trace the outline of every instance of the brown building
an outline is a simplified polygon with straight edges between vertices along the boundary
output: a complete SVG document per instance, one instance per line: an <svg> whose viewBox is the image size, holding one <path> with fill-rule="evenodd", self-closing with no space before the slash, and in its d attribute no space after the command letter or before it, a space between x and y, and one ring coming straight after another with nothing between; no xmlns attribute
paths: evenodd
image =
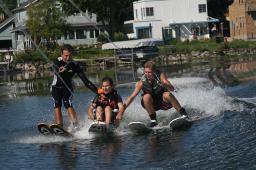
<svg viewBox="0 0 256 170"><path fill-rule="evenodd" d="M256 0L234 0L233 4L230 5L229 8L230 31L230 34L231 38L237 39L241 39L248 40L255 39L256 41Z"/></svg>

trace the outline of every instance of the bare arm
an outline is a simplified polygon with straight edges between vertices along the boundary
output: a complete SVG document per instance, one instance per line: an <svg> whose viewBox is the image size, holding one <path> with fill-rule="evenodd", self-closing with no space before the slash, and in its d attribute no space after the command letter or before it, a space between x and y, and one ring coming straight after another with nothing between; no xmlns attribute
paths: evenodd
<svg viewBox="0 0 256 170"><path fill-rule="evenodd" d="M135 98L139 93L142 88L143 84L142 85L142 81L139 81L136 85L135 89L134 90L131 95L127 98L125 103L124 104L125 108L126 108L132 103Z"/></svg>
<svg viewBox="0 0 256 170"><path fill-rule="evenodd" d="M94 118L94 113L93 112L94 108L93 104L90 104L88 107L87 112L88 116L88 120L89 119L93 120Z"/></svg>
<svg viewBox="0 0 256 170"><path fill-rule="evenodd" d="M119 102L118 105L118 112L116 116L116 119L121 120L123 116L123 114L125 110L124 106L122 102Z"/></svg>
<svg viewBox="0 0 256 170"><path fill-rule="evenodd" d="M165 74L163 73L161 73L160 78L161 81L164 86L165 87L170 91L174 91L174 87L173 86L167 78Z"/></svg>

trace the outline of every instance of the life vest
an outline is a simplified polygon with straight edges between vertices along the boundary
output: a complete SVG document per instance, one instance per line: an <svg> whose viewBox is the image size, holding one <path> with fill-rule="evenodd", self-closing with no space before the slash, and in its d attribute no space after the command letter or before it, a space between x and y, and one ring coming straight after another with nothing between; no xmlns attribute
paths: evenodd
<svg viewBox="0 0 256 170"><path fill-rule="evenodd" d="M142 90L144 94L150 94L154 96L158 96L163 94L163 93L168 90L167 89L161 85L160 78L161 72L158 70L157 69L154 75L154 78L151 83L148 82L148 78L147 80L145 73L142 77L141 80L143 84Z"/></svg>
<svg viewBox="0 0 256 170"><path fill-rule="evenodd" d="M104 94L98 95L95 101L95 102L97 106L101 106L104 107L109 106L113 109L117 109L118 107L118 94L116 90L112 89L110 93L106 94Z"/></svg>

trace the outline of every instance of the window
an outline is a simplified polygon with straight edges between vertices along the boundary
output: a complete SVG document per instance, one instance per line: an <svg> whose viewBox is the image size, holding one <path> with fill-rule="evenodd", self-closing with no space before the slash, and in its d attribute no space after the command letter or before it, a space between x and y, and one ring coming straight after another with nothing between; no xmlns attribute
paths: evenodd
<svg viewBox="0 0 256 170"><path fill-rule="evenodd" d="M146 8L146 16L154 16L154 11L153 7L148 7L150 8Z"/></svg>
<svg viewBox="0 0 256 170"><path fill-rule="evenodd" d="M138 19L138 12L136 8L135 13L135 18Z"/></svg>
<svg viewBox="0 0 256 170"><path fill-rule="evenodd" d="M92 18L93 17L91 12L88 12L88 15L91 20Z"/></svg>
<svg viewBox="0 0 256 170"><path fill-rule="evenodd" d="M199 6L199 13L205 13L206 11L206 4L199 4L198 8Z"/></svg>
<svg viewBox="0 0 256 170"><path fill-rule="evenodd" d="M140 28L136 31L138 31L138 39L145 38L151 38L150 28Z"/></svg>
<svg viewBox="0 0 256 170"><path fill-rule="evenodd" d="M99 35L99 30L95 30L95 37L98 37Z"/></svg>
<svg viewBox="0 0 256 170"><path fill-rule="evenodd" d="M76 30L77 38L78 39L86 39L87 37L86 38L86 33L84 29L78 29Z"/></svg>
<svg viewBox="0 0 256 170"><path fill-rule="evenodd" d="M143 9L145 8L141 8L141 19L143 19Z"/></svg>
<svg viewBox="0 0 256 170"><path fill-rule="evenodd" d="M172 29L170 28L163 28L163 36L165 40L169 40L169 39L173 38L172 31Z"/></svg>
<svg viewBox="0 0 256 170"><path fill-rule="evenodd" d="M74 31L67 31L64 36L64 39L67 40L71 39L75 39Z"/></svg>
<svg viewBox="0 0 256 170"><path fill-rule="evenodd" d="M95 38L94 35L94 30L90 30L90 38Z"/></svg>

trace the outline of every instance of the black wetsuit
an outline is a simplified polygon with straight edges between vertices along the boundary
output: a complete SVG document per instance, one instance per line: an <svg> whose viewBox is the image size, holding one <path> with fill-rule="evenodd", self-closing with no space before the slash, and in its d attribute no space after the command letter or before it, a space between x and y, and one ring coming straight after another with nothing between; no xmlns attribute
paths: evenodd
<svg viewBox="0 0 256 170"><path fill-rule="evenodd" d="M95 93L97 94L97 87L89 80L87 78L84 73L83 73L79 63L75 61L70 61L67 63L64 62L60 56L59 58L55 60L53 64L54 74L54 78L52 84L52 96L54 100L54 103L55 107L61 107L62 105L62 99L64 104L65 108L72 107L71 100L73 90L73 86L72 79L75 73L79 76L85 85L87 87ZM63 66L65 68L63 72L59 72L59 68Z"/></svg>

